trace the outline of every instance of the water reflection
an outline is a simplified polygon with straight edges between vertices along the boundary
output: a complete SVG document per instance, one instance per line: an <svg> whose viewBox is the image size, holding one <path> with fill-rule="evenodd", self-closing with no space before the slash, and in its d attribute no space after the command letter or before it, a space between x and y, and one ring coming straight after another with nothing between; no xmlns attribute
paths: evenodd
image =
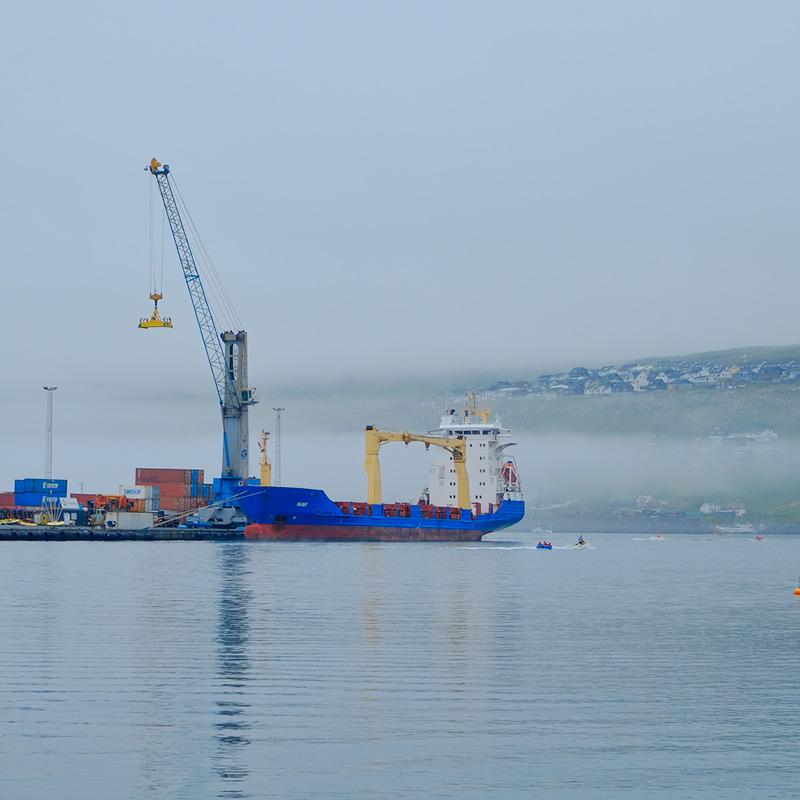
<svg viewBox="0 0 800 800"><path fill-rule="evenodd" d="M381 667L381 634L380 617L382 612L380 599L381 563L381 545L367 544L364 548L364 590L363 613L364 648L363 671L363 699L366 703L379 701L378 674Z"/></svg>
<svg viewBox="0 0 800 800"><path fill-rule="evenodd" d="M246 765L246 750L251 742L248 734L250 723L248 718L247 685L250 680L248 650L249 629L248 610L253 595L247 584L251 548L237 544L225 544L220 547L218 564L220 577L219 614L217 641L219 688L220 698L216 700L217 714L216 731L217 749L214 768L224 784L219 798L248 798L239 785L250 775Z"/></svg>

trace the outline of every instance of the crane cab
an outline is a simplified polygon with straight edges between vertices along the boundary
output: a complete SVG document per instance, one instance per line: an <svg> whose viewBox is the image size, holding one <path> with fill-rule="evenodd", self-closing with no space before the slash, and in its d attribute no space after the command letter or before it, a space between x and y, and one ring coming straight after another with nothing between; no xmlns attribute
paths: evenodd
<svg viewBox="0 0 800 800"><path fill-rule="evenodd" d="M157 308L158 302L163 296L158 293L154 293L150 295L150 299L154 301L154 310L151 318L142 318L139 323L138 327L143 329L152 328L172 328L173 326L170 318L160 316Z"/></svg>

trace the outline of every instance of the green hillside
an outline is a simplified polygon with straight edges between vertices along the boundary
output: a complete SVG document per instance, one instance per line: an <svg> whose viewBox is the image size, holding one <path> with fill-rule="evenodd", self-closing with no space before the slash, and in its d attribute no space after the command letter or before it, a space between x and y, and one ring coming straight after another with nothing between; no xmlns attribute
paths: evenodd
<svg viewBox="0 0 800 800"><path fill-rule="evenodd" d="M722 390L711 388L664 392L644 392L616 395L584 396L522 396L496 399L492 404L514 428L535 432L554 432L596 435L639 435L669 437L704 437L714 428L727 427L741 428L759 426L772 429L783 439L800 437L800 385L750 385L734 390Z"/></svg>
<svg viewBox="0 0 800 800"><path fill-rule="evenodd" d="M752 363L782 359L800 359L800 344L780 346L757 346L743 347L725 350L701 352L678 356L667 356L649 357L638 360L639 364L654 364L663 361L679 361L713 363L728 366L736 364L741 364L743 360Z"/></svg>

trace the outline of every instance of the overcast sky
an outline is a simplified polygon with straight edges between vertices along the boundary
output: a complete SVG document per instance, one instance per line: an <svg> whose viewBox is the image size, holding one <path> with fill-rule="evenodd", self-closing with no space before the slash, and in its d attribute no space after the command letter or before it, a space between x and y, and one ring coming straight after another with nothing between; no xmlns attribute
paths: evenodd
<svg viewBox="0 0 800 800"><path fill-rule="evenodd" d="M319 386L332 377L377 378L494 374L497 378L530 379L544 369L750 345L800 342L797 303L800 5L796 2L451 1L357 2L51 2L6 4L0 42L4 112L0 221L3 273L0 491L15 477L42 474L46 384L57 385L55 473L96 477L100 455L82 455L74 442L104 440L103 458L137 438L145 452L120 456L114 467L147 458L146 437L194 421L215 441L219 424L214 389L175 252L165 251L162 311L175 322L173 331L139 331L138 319L150 313L150 205L154 181L143 169L153 156L168 164L250 339L250 380L263 399L252 428L266 427L287 386ZM144 464L217 467L217 444L207 465L157 453Z"/></svg>

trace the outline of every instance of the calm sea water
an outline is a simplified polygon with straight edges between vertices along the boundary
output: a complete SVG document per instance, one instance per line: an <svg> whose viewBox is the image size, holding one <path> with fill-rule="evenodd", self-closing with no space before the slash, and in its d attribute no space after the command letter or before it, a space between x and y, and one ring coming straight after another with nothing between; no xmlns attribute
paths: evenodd
<svg viewBox="0 0 800 800"><path fill-rule="evenodd" d="M782 798L795 796L800 782L800 599L792 594L800 576L800 537L671 537L661 540L625 535L591 536L589 549L536 550L534 535L514 532L477 544L2 543L0 558L0 798L102 800L154 798ZM575 539L554 534L556 548Z"/></svg>

